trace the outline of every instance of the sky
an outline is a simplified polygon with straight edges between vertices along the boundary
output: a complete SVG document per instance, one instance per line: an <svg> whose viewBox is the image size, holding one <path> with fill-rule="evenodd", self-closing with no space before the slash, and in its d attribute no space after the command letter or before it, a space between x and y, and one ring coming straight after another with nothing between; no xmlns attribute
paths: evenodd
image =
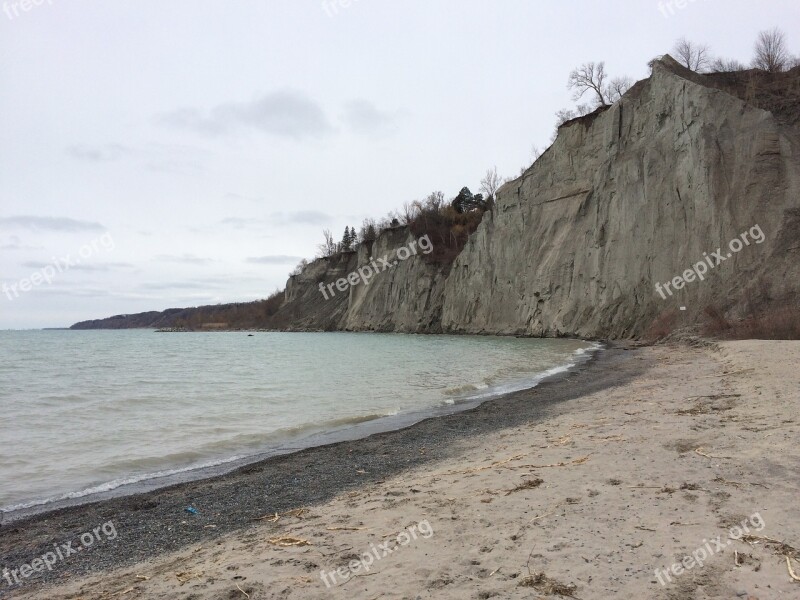
<svg viewBox="0 0 800 600"><path fill-rule="evenodd" d="M532 161L532 149L549 146L557 109L575 107L566 84L569 71L585 61L604 61L611 76L647 77L649 60L668 52L680 36L709 45L713 54L749 63L758 31L781 25L795 54L800 53L800 4L796 0L740 1L706 0L609 2L552 0L260 0L0 0L0 329L64 327L80 320L169 308L259 299L282 287L300 258L313 258L327 228L339 239L343 230L440 189L450 199L465 185L477 192L482 175L494 165L502 176L515 176Z"/></svg>

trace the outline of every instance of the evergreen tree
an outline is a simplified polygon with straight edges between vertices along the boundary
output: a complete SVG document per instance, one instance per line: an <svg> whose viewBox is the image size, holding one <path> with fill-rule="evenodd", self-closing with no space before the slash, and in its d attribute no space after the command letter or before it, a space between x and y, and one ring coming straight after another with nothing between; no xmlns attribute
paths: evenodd
<svg viewBox="0 0 800 600"><path fill-rule="evenodd" d="M342 251L350 251L352 248L353 241L353 236L349 227L350 226L346 226L344 232L341 244Z"/></svg>

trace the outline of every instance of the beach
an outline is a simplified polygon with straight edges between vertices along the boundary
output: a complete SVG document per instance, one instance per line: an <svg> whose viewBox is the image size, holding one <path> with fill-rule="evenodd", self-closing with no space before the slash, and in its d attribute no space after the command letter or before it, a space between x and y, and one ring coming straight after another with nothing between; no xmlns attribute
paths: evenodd
<svg viewBox="0 0 800 600"><path fill-rule="evenodd" d="M552 596L593 598L799 598L800 584L791 574L800 572L800 523L797 518L800 465L797 449L800 409L800 342L752 341L702 343L648 346L612 345L582 367L553 378L534 388L497 398L464 412L428 419L407 428L273 458L223 476L89 505L67 508L3 526L0 550L3 566L18 573L0 581L0 597L33 599L178 598L534 598ZM52 561L33 562L71 539L77 551Z"/></svg>

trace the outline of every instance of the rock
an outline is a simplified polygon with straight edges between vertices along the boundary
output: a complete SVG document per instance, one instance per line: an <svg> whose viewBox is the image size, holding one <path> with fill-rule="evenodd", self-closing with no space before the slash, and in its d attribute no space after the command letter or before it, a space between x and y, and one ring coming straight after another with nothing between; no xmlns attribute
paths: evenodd
<svg viewBox="0 0 800 600"><path fill-rule="evenodd" d="M624 338L641 336L658 315L684 305L680 323L697 322L706 307L718 305L732 315L744 314L747 302L792 301L800 287L800 138L796 127L781 125L771 113L753 107L738 98L703 84L701 76L688 72L668 57L655 63L652 77L635 85L619 102L605 111L574 120L560 129L556 142L522 176L501 188L494 211L487 215L458 258L445 285L442 324L444 331ZM694 281L664 300L656 293L655 283L669 282L721 246L726 255L728 242L758 225L766 238L761 244L752 243L708 272L703 281Z"/></svg>
<svg viewBox="0 0 800 600"><path fill-rule="evenodd" d="M675 310L679 325L695 324L712 305L730 316L744 315L747 307L791 301L800 292L800 136L797 127L780 122L774 115L710 85L714 82L685 69L668 56L654 64L653 76L636 84L617 104L563 124L555 142L523 175L501 187L496 202L451 267L430 265L417 256L373 277L368 286L357 285L324 301L318 289L319 282L331 283L382 255L394 261L397 249L414 239L405 227L382 231L371 251L363 245L356 254L318 260L287 284L287 308L293 316L292 328L422 332L451 332L606 338L640 338L659 315ZM662 299L654 285L669 282L722 247L723 263ZM755 227L764 235L762 244L751 241L728 259L728 242Z"/></svg>

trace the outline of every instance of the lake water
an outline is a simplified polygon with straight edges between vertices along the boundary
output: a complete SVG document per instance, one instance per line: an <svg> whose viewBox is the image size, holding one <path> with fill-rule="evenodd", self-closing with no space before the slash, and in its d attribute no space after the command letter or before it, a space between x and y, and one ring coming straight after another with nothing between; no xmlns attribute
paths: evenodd
<svg viewBox="0 0 800 600"><path fill-rule="evenodd" d="M0 510L9 511L115 490L215 465L233 464L314 435L396 415L415 414L533 386L546 375L564 370L597 346L588 342L490 337L339 333L157 333L147 330L115 331L0 331L0 448Z"/></svg>

